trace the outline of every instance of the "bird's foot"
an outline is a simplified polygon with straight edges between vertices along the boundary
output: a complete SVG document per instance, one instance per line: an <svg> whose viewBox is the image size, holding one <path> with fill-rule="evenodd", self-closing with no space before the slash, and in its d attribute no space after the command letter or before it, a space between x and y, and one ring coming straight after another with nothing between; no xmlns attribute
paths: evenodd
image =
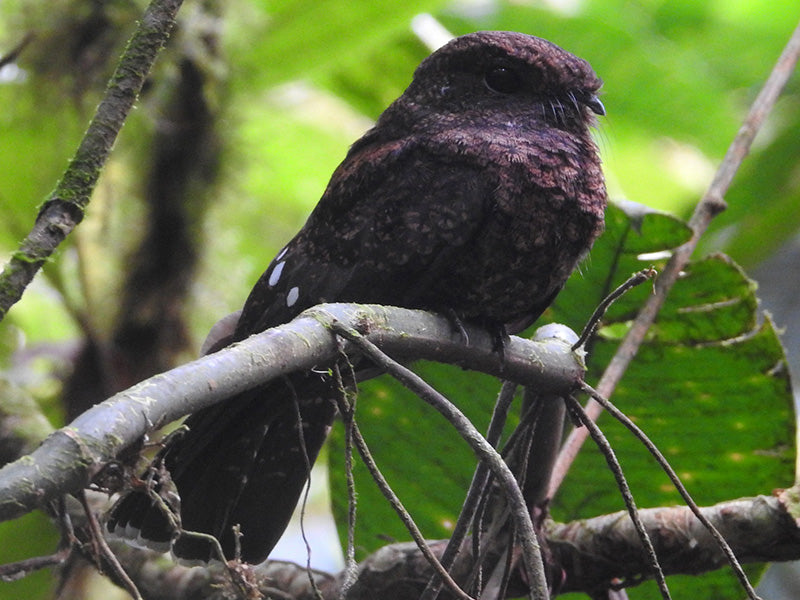
<svg viewBox="0 0 800 600"><path fill-rule="evenodd" d="M506 325L490 325L489 330L492 337L492 350L497 352L500 358L501 362L503 362L505 358L505 348L510 339L505 326Z"/></svg>
<svg viewBox="0 0 800 600"><path fill-rule="evenodd" d="M465 328L464 323L460 316L453 309L449 309L444 312L444 315L449 321L453 331L459 333L462 341L465 346L469 346L470 341L469 336Z"/></svg>

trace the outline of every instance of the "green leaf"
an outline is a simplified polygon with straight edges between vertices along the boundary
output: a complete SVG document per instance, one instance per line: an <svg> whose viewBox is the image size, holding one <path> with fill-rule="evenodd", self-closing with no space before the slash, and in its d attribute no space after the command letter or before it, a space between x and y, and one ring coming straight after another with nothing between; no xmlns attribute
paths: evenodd
<svg viewBox="0 0 800 600"><path fill-rule="evenodd" d="M447 538L457 518L475 464L475 457L467 445L438 412L393 380L385 377L360 385L357 415L357 421L380 469L428 539ZM452 366L429 363L418 363L414 370L454 402L481 431L485 431L499 387L497 380L478 373L464 371ZM358 518L356 528L356 547L361 558L385 545L389 541L411 539L394 512L383 498L360 459L356 458L355 475L358 498ZM347 499L344 470L344 442L343 427L338 422L330 438L329 467L333 509L342 542L346 543Z"/></svg>
<svg viewBox="0 0 800 600"><path fill-rule="evenodd" d="M791 484L793 471L793 411L784 354L773 325L768 319L756 326L755 286L729 258L717 254L691 264L676 284L657 321L612 399L657 443L701 505L770 491L777 485ZM357 419L381 469L428 538L448 537L474 468L474 456L438 414L394 382L384 378L362 386ZM580 327L601 298L633 272L651 264L642 254L665 253L686 242L691 233L686 224L672 216L629 203L609 207L607 229L578 273L574 275L546 317ZM552 512L559 521L583 518L623 509L624 505L600 453L588 444L580 455L557 498ZM604 416L600 423L619 456L640 507L680 504L680 498L644 448L623 427ZM492 378L426 362L415 369L461 408L484 431L499 384ZM356 538L360 557L393 540L410 539L360 463L355 471L359 505ZM613 305L589 355L587 381L594 382L608 363L634 315L653 288L646 283ZM679 578L675 585L689 597L734 597L740 591L726 570L694 578ZM342 431L334 432L330 454L333 506L343 540L345 535L346 491L342 458ZM632 598L650 598L652 592L648 585L630 591ZM709 596L711 588L724 595Z"/></svg>
<svg viewBox="0 0 800 600"><path fill-rule="evenodd" d="M572 276L547 315L548 320L563 323L578 331L601 301L632 274L650 266L661 267L670 251L688 241L692 232L685 223L676 217L663 212L650 209L642 205L627 201L610 204L606 211L606 229L596 242L589 256ZM634 315L652 289L646 283L628 293L612 305L610 315ZM650 258L663 253L662 258L654 259Z"/></svg>
<svg viewBox="0 0 800 600"><path fill-rule="evenodd" d="M645 341L611 399L630 416L661 449L699 504L706 505L738 497L770 493L775 487L792 484L794 467L794 410L785 355L774 326L768 318L757 324L756 286L731 259L719 254L691 263L675 285ZM584 300L594 284L623 281L636 259L634 248L654 248L660 244L646 244L644 226L638 234L632 223L611 210L610 236L601 238L581 276L573 278L552 310L557 319ZM552 507L556 519L566 521L624 509L624 505L600 453L588 442L571 470ZM646 451L621 425L604 416L599 423L616 451L640 508L683 503ZM587 359L589 383L597 380L615 351L650 286L645 284L611 308ZM676 597L732 598L741 596L741 588L727 569L697 577L668 580ZM650 584L629 591L631 598L658 598L658 591ZM607 257L618 257L609 274Z"/></svg>

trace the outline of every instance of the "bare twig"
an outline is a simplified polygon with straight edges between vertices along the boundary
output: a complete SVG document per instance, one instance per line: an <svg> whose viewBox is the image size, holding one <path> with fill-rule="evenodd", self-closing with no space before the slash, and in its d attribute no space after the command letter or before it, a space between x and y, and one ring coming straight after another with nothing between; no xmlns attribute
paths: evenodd
<svg viewBox="0 0 800 600"><path fill-rule="evenodd" d="M71 551L71 547L67 546L50 555L35 557L16 562L4 564L0 565L0 581L7 582L15 581L41 569L60 565L64 563L69 556Z"/></svg>
<svg viewBox="0 0 800 600"><path fill-rule="evenodd" d="M109 547L103 535L101 527L88 501L85 491L81 490L77 495L85 513L87 521L90 538L90 542L93 548L94 558L97 562L98 568L101 568L102 563L106 562L110 565L114 572L114 576L122 583L127 591L137 600L142 600L142 597L137 587L125 571L112 551Z"/></svg>
<svg viewBox="0 0 800 600"><path fill-rule="evenodd" d="M622 284L604 298L590 317L578 340L573 344L572 349L574 351L584 346L591 337L608 309L614 301L634 287L639 285L645 281L656 276L656 271L652 266L633 274Z"/></svg>
<svg viewBox="0 0 800 600"><path fill-rule="evenodd" d="M337 388L337 400L339 411L345 428L345 450L344 454L347 492L348 496L347 543L345 561L344 578L342 585L342 593L345 594L357 577L357 565L355 555L355 532L357 509L357 498L353 468L353 444L354 414L357 397L357 393L352 395L352 402L348 401L348 395L338 365L335 365L333 370Z"/></svg>
<svg viewBox="0 0 800 600"><path fill-rule="evenodd" d="M353 329L345 327L335 320L329 324L335 332L356 345L373 362L384 369L401 383L410 389L419 397L432 406L446 418L482 461L486 462L506 494L513 520L518 530L525 559L524 563L530 584L530 598L537 600L549 598L541 553L532 521L520 489L513 474L496 450L492 447L462 412L415 373L392 359L376 346Z"/></svg>
<svg viewBox="0 0 800 600"><path fill-rule="evenodd" d="M693 233L689 241L677 249L660 275L655 282L655 293L650 296L617 350L596 387L597 391L605 398L610 398L628 366L636 354L664 302L669 291L688 262L699 240L715 216L725 209L724 197L736 172L749 151L752 142L793 71L800 55L800 25L798 25L757 97L718 169L709 188L697 206L689 222ZM551 481L549 493L551 497L556 493L568 471L587 435L586 429L576 428L569 436L562 449ZM596 420L603 408L591 398L584 409L592 420Z"/></svg>
<svg viewBox="0 0 800 600"><path fill-rule="evenodd" d="M583 384L583 390L603 406L603 408L619 421L637 437L647 448L670 479L673 484L682 497L687 506L706 528L721 549L748 596L752 600L759 600L756 593L729 544L699 508L667 460L654 444L639 427L607 399L603 397L587 384Z"/></svg>
<svg viewBox="0 0 800 600"><path fill-rule="evenodd" d="M293 400L292 404L294 409L296 420L297 439L299 448L305 463L305 482L303 495L301 504L300 523L301 536L306 549L306 570L310 585L316 599L322 600L322 595L317 586L311 564L312 549L305 530L305 512L308 500L310 489L310 479L312 468L312 461L310 460L306 443L299 399L293 386L289 385L293 396Z"/></svg>
<svg viewBox="0 0 800 600"><path fill-rule="evenodd" d="M614 578L639 581L647 568L638 538L626 513L622 511L563 524L553 524L548 530L548 544L557 562L570 565L569 575L561 592L594 590ZM800 532L796 522L780 499L774 496L759 496L751 498L740 498L701 508L704 514L727 539L742 562L749 564L800 559ZM671 506L640 509L640 516L657 544L662 568L667 575L680 574L694 575L716 570L727 564L723 555L717 551L708 532L687 506ZM790 493L798 494L795 487Z"/></svg>
<svg viewBox="0 0 800 600"><path fill-rule="evenodd" d="M548 524L548 543L556 564L570 565L561 592L585 592L598 588L614 578L630 581L646 571L641 545L626 511L565 523ZM800 559L800 532L784 501L774 495L728 501L700 509L726 537L744 564ZM640 514L658 549L663 570L667 575L680 574L693 575L718 569L724 564L724 558L715 549L709 534L686 506L641 509ZM361 561L358 580L351 590L351 597L363 600L378 598L417 599L431 576L432 569L413 541L387 545ZM199 598L221 593L219 587L229 581L222 564L218 564L202 569L172 563L119 543L112 546L142 591L162 587L164 581L175 582L183 598ZM253 573L267 597L314 600L304 566L282 561L269 560L253 567ZM326 600L341 599L342 574L333 575L315 571L315 577ZM525 593L515 573L508 593L517 598ZM437 557L443 552L446 541L437 540L427 542ZM800 497L800 489L786 490L795 500ZM285 591L283 596L274 592L275 588ZM470 549L468 544L464 553L469 555Z"/></svg>
<svg viewBox="0 0 800 600"><path fill-rule="evenodd" d="M556 564L564 565L568 572L560 592L589 592L615 578L631 583L642 580L641 574L648 572L638 538L626 511L564 523L549 523L547 529L548 544ZM796 508L799 489L785 490L793 499L771 495L731 500L700 510L725 535L743 564L800 559L800 529L787 509ZM658 550L663 570L667 575L682 574L694 576L723 567L726 563L706 530L686 506L640 509L640 514ZM375 598L418 599L433 571L413 541L386 545L359 563L359 578L348 597L366 600ZM142 592L162 586L164 581L176 582L183 597L208 597L229 581L223 565L218 563L202 569L181 566L119 543L111 545ZM299 600L314 600L304 565L270 560L251 568L267 597L289 597ZM342 573L334 575L315 571L315 578L326 600L341 599ZM517 568L508 595L518 598L526 593ZM434 555L441 556L446 540L428 540ZM465 560L473 560L468 543L465 549ZM283 596L272 593L275 588L291 594Z"/></svg>
<svg viewBox="0 0 800 600"><path fill-rule="evenodd" d="M473 522L479 502L488 481L489 473L488 467L481 461L477 466L456 524L441 559L442 564L447 571L452 567L469 530L469 526ZM507 381L503 383L495 405L488 429L486 439L495 448L499 442L517 386L511 382ZM441 587L441 582L438 577L434 576L430 580L419 600L432 600L436 598Z"/></svg>
<svg viewBox="0 0 800 600"><path fill-rule="evenodd" d="M42 265L82 219L94 187L121 128L137 97L157 55L166 42L174 25L176 14L183 0L153 0L146 10L122 57L91 122L76 152L58 184L42 207L31 231L6 265L0 277L0 321L4 318L10 307L20 299L25 289Z"/></svg>
<svg viewBox="0 0 800 600"><path fill-rule="evenodd" d="M357 449L364 463L381 492L388 501L399 517L421 551L435 571L454 595L462 600L475 600L458 586L431 550L412 517L388 483L371 454L357 424L353 421L353 439Z"/></svg>
<svg viewBox="0 0 800 600"><path fill-rule="evenodd" d="M568 408L588 430L589 434L596 443L614 476L625 503L630 517L648 556L648 562L655 576L661 595L665 600L669 600L670 596L662 569L659 563L652 543L639 514L632 495L619 463L611 446L600 429L587 415L578 401L569 395L565 399Z"/></svg>

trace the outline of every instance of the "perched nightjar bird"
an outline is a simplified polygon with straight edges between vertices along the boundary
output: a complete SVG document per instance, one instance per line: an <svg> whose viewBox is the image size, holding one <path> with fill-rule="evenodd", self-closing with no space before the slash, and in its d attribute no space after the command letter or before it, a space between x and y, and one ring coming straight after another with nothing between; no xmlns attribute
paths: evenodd
<svg viewBox="0 0 800 600"><path fill-rule="evenodd" d="M405 92L382 114L374 127L352 146L302 230L277 254L248 297L229 344L291 320L305 309L325 301L372 303L440 311L463 321L513 333L531 324L549 305L602 229L606 195L599 157L589 129L605 110L597 95L601 82L587 62L542 39L511 32L479 32L454 39L422 62ZM193 414L187 419L188 433L169 441L161 455L180 496L180 513L183 530L210 533L220 541L227 557L234 556L234 525L241 526L241 559L253 563L265 559L284 530L335 414L331 384L320 374L299 373ZM174 540L173 553L180 558L205 560L213 556L207 543L185 535L176 538L161 508L141 491L132 491L114 506L106 526L111 533L166 550ZM298 404L303 425L304 455L299 441Z"/></svg>

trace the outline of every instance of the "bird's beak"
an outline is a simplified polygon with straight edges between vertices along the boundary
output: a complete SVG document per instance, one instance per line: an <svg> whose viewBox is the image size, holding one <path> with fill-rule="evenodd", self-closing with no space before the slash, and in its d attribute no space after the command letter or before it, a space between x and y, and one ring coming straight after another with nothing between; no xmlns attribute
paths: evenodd
<svg viewBox="0 0 800 600"><path fill-rule="evenodd" d="M592 95L586 100L585 104L596 114L602 116L606 116L606 111L604 106L600 99L596 95Z"/></svg>

